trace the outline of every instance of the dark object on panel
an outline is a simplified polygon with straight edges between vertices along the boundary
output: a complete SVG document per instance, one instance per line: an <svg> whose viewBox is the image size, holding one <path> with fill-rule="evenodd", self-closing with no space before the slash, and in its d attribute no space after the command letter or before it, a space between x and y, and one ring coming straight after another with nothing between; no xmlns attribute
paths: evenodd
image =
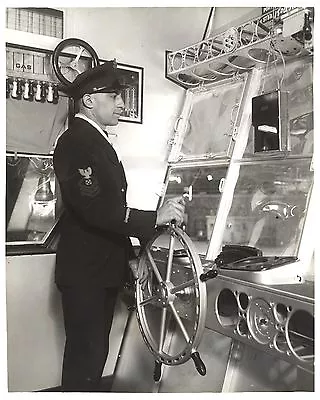
<svg viewBox="0 0 320 400"><path fill-rule="evenodd" d="M288 93L278 90L257 96L252 99L252 124L254 127L254 153L272 151L290 151L288 139L288 122L287 113Z"/></svg>

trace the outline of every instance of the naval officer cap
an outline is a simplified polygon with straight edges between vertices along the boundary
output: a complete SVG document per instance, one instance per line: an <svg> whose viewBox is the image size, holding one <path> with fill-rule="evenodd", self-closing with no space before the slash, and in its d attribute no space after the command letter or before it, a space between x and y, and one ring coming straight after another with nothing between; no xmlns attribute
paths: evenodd
<svg viewBox="0 0 320 400"><path fill-rule="evenodd" d="M115 60L111 61L107 61L102 64L95 67L87 70L77 76L73 82L69 85L67 89L67 93L72 97L76 99L81 98L84 94L99 93L105 93L119 92L127 86L120 83L119 71Z"/></svg>

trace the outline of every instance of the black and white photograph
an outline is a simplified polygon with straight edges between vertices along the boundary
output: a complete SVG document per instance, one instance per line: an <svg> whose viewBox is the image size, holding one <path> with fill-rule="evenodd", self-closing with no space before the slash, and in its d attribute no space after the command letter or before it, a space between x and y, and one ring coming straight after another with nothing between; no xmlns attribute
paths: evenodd
<svg viewBox="0 0 320 400"><path fill-rule="evenodd" d="M88 4L23 2L5 2L3 20L6 87L3 168L5 212L2 324L3 371L0 390L6 395L47 392L118 396L166 394L170 396L248 394L272 396L300 392L302 397L316 393L315 296L317 193L315 174L314 105L316 101L314 59L316 40L317 7L309 3L292 6L225 4L221 2L131 3L94 0Z"/></svg>

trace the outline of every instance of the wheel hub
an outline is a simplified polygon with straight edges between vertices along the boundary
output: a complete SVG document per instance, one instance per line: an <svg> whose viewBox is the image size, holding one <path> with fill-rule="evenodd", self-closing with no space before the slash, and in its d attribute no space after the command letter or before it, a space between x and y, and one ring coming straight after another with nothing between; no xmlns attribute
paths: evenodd
<svg viewBox="0 0 320 400"><path fill-rule="evenodd" d="M176 295L171 293L171 291L174 287L173 283L169 281L167 282L161 282L160 285L160 289L159 287L160 293L159 291L161 305L164 307L168 307L169 303L173 303L176 297Z"/></svg>

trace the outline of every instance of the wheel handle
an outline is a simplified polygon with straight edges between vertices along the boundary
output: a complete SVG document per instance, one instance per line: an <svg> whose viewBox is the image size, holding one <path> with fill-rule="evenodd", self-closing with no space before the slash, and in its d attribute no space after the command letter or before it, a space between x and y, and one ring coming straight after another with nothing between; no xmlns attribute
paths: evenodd
<svg viewBox="0 0 320 400"><path fill-rule="evenodd" d="M157 360L155 360L155 364L153 377L155 382L159 382L161 380L162 370L162 363Z"/></svg>
<svg viewBox="0 0 320 400"><path fill-rule="evenodd" d="M200 375L204 376L205 374L206 376L206 367L200 356L199 352L195 352L191 354L191 358L193 359L196 369Z"/></svg>
<svg viewBox="0 0 320 400"><path fill-rule="evenodd" d="M212 269L208 271L207 272L200 275L200 280L203 282L205 282L211 279L212 279L216 278L218 274L218 270L216 269Z"/></svg>

